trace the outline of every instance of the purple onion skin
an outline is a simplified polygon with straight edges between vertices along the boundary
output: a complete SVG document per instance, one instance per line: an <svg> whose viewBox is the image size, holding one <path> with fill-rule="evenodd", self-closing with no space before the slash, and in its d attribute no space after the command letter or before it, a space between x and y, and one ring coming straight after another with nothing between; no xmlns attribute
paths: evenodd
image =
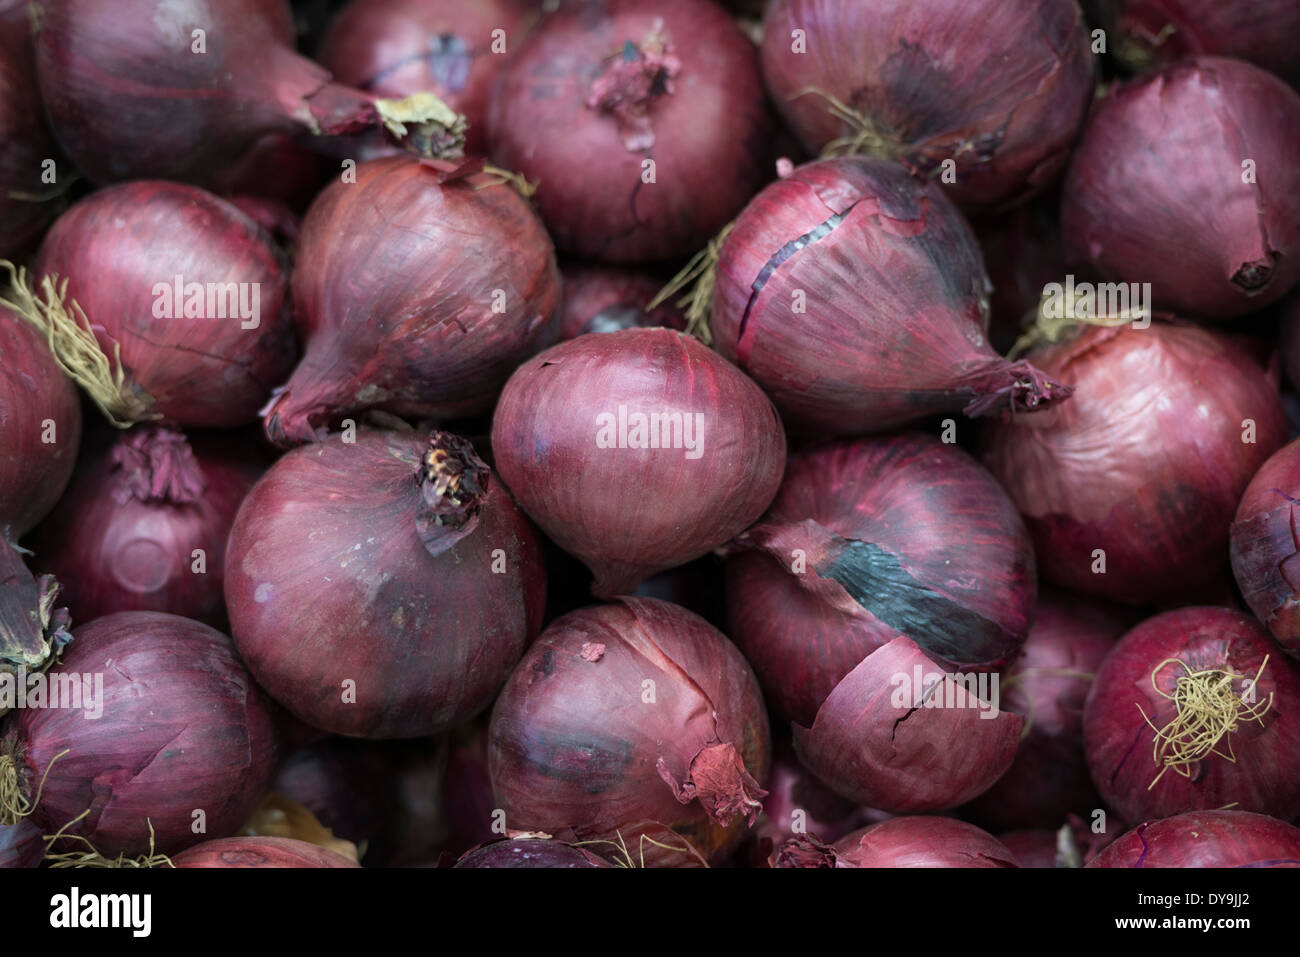
<svg viewBox="0 0 1300 957"><path fill-rule="evenodd" d="M631 593L646 577L696 559L729 540L758 518L777 490L785 457L784 431L770 402L752 381L691 336L665 329L630 329L608 334L587 335L554 347L522 364L505 386L493 420L492 443L499 471L524 508L557 545L583 560L597 577L592 593L602 598ZM629 415L681 414L692 426L692 435L669 433L668 442L679 447L645 448L633 447L631 427L620 437L618 421L620 407Z"/></svg>
<svg viewBox="0 0 1300 957"><path fill-rule="evenodd" d="M1300 667L1280 652L1257 620L1229 608L1189 607L1156 615L1128 632L1104 660L1086 702L1084 714L1084 746L1092 778L1102 798L1126 820L1136 821L1228 806L1291 820L1300 815L1300 720L1294 706L1300 698ZM1243 675L1229 686L1246 695L1246 680L1261 675L1253 689L1259 718L1239 717L1236 729L1220 738L1213 753L1197 761L1190 778L1156 763L1154 730L1168 727L1178 713L1172 696L1177 679L1200 669ZM1164 664L1173 658L1187 665Z"/></svg>
<svg viewBox="0 0 1300 957"><path fill-rule="evenodd" d="M150 854L150 823L157 853L172 854L204 838L192 830L196 811L203 810L207 835L236 832L266 793L278 759L273 707L237 659L229 638L208 626L176 616L153 612L122 612L76 628L57 673L102 677L102 717L87 721L85 708L27 708L16 711L0 751L17 759L20 787L31 800L44 779L40 800L30 820L46 833L54 832L87 810L91 813L64 833L84 837L104 857Z"/></svg>
<svg viewBox="0 0 1300 957"><path fill-rule="evenodd" d="M1300 441L1292 441L1269 458L1252 479L1243 496L1230 531L1231 560L1236 581L1249 607L1289 655L1300 659L1300 597L1296 594L1300 581L1300 544L1293 516L1300 501Z"/></svg>
<svg viewBox="0 0 1300 957"><path fill-rule="evenodd" d="M1221 335L1191 325L1154 322L1149 329L1089 327L1067 342L1034 350L1029 358L1047 373L1077 387L1069 401L1039 414L989 424L984 437L984 460L1027 520L1044 580L1066 589L1129 604L1183 604L1219 594L1227 572L1228 532L1236 506L1253 473L1285 441L1286 427L1278 392L1254 360ZM1247 441L1246 419L1254 422L1253 442Z"/></svg>
<svg viewBox="0 0 1300 957"><path fill-rule="evenodd" d="M75 466L82 428L82 412L76 389L62 373L38 331L17 314L0 305L0 353L5 359L0 365L0 524L9 538L15 542L33 528L52 509L69 482Z"/></svg>
<svg viewBox="0 0 1300 957"><path fill-rule="evenodd" d="M558 337L562 342L590 332L602 333L637 327L663 327L681 330L686 329L686 318L672 303L665 303L652 310L646 309L664 284L649 275L613 267L567 265L562 269L564 297L560 313Z"/></svg>
<svg viewBox="0 0 1300 957"><path fill-rule="evenodd" d="M172 858L172 865L177 868L355 868L358 864L331 850L296 839L273 837L245 837L241 836L208 841L193 847Z"/></svg>
<svg viewBox="0 0 1300 957"><path fill-rule="evenodd" d="M812 154L849 131L823 96L803 92L811 87L833 96L867 116L880 134L879 155L898 160L924 178L939 177L945 160L954 160L955 182L945 187L952 198L968 209L1006 206L1042 188L1063 166L1092 96L1093 68L1085 24L1076 3L1067 0L982 0L956 5L944 0L774 0L766 10L762 59L764 76L775 105ZM802 49L796 49L795 30L803 31Z"/></svg>
<svg viewBox="0 0 1300 957"><path fill-rule="evenodd" d="M1062 230L1071 260L1090 264L1106 281L1150 284L1155 307L1193 318L1228 319L1258 311L1281 297L1300 280L1300 168L1292 161L1300 151L1300 94L1272 74L1242 61L1200 56L1119 86L1097 104L1074 153L1063 189ZM1178 255L1169 255L1170 243L1176 244Z"/></svg>
<svg viewBox="0 0 1300 957"><path fill-rule="evenodd" d="M78 303L94 327L101 350L111 357L118 346L128 388L136 385L154 399L146 411L188 428L231 428L252 422L276 383L289 373L295 352L288 296L289 279L283 256L267 234L235 206L197 187L163 181L139 181L101 189L77 203L54 222L42 245L33 274L68 280L67 298ZM168 303L155 288L160 284L170 287L173 301L176 275L185 283L239 283L251 308L253 289L257 290L259 315L249 318L183 317L186 292L180 304L171 301L173 318L157 315Z"/></svg>
<svg viewBox="0 0 1300 957"><path fill-rule="evenodd" d="M240 504L261 470L217 441L187 440L180 433L151 426L139 426L121 435L108 454L96 460L79 476L52 515L32 536L33 567L52 574L62 585L59 601L67 606L75 623L88 621L119 611L161 611L190 618L221 628L225 622L223 591L226 540ZM195 550L202 551L202 571L197 570Z"/></svg>
<svg viewBox="0 0 1300 957"><path fill-rule="evenodd" d="M11 868L33 868L39 866L47 850L40 829L24 818L13 825L0 825L0 869Z"/></svg>
<svg viewBox="0 0 1300 957"><path fill-rule="evenodd" d="M28 250L51 220L59 207L53 199L39 199L59 192L59 183L42 182L46 160L56 158L58 154L44 120L28 35L17 26L9 27L0 22L0 101L0 141L6 145L0 153L0 258L14 258Z"/></svg>
<svg viewBox="0 0 1300 957"><path fill-rule="evenodd" d="M663 260L701 246L731 220L764 179L763 152L770 126L754 46L723 10L704 0L660 0L650 8L637 0L580 0L566 3L545 18L506 65L495 88L488 118L488 138L494 162L540 182L535 201L559 249L582 258L624 263ZM632 148L614 116L587 104L595 83L625 43L643 45L658 19L681 70L647 106L652 146ZM647 158L654 160L654 183L645 182Z"/></svg>
<svg viewBox="0 0 1300 957"><path fill-rule="evenodd" d="M336 734L372 738L407 738L433 734L464 722L488 706L542 622L545 584L537 537L495 474L478 474L484 490L470 499L477 517L429 515L423 532L422 494L439 508L432 481L421 481L422 460L431 444L423 434L362 431L351 444L342 435L295 449L280 459L248 494L234 523L226 555L226 598L236 645L263 687L300 719Z"/></svg>
<svg viewBox="0 0 1300 957"><path fill-rule="evenodd" d="M782 486L764 522L749 531L733 547L726 567L728 631L756 670L775 711L808 727L827 696L868 654L904 634L935 659L959 667L993 667L1014 657L1028 632L1036 595L1033 551L1021 518L991 475L965 453L920 433L833 443L791 456Z"/></svg>
<svg viewBox="0 0 1300 957"><path fill-rule="evenodd" d="M1008 849L1023 868L1054 868L1058 867L1057 854L1057 833L1050 829L1027 829L998 834L997 839Z"/></svg>
<svg viewBox="0 0 1300 957"><path fill-rule="evenodd" d="M1186 813L1145 823L1126 833L1086 864L1091 868L1182 868L1199 867L1222 868L1281 868L1300 867L1300 829L1265 815L1238 810L1205 810Z"/></svg>
<svg viewBox="0 0 1300 957"><path fill-rule="evenodd" d="M607 861L584 849L550 839L525 839L499 841L479 847L468 852L457 861L455 868L605 868L613 866Z"/></svg>
<svg viewBox="0 0 1300 957"><path fill-rule="evenodd" d="M1300 388L1300 295L1291 295L1283 304L1279 329L1279 339L1278 346L1284 371L1292 389Z"/></svg>
<svg viewBox="0 0 1300 957"><path fill-rule="evenodd" d="M995 353L987 341L989 283L975 236L961 214L936 185L918 182L896 164L858 156L808 163L769 185L748 204L722 246L713 296L711 326L717 350L762 385L793 430L833 437L882 431L941 412L983 414L998 408L1028 410L1069 394L1054 383L1039 380L1023 363L1011 364Z"/></svg>
<svg viewBox="0 0 1300 957"><path fill-rule="evenodd" d="M790 854L790 845L777 851L776 867L887 868L1013 868L1020 866L1012 852L993 836L966 822L946 817L913 816L893 818L854 832L830 846L822 845L807 856Z"/></svg>
<svg viewBox="0 0 1300 957"><path fill-rule="evenodd" d="M337 837L366 847L365 859L369 862L383 849L385 830L394 808L394 773L391 763L393 756L388 749L368 742L331 737L325 741L297 750L286 760L274 779L272 791L304 806L319 822Z"/></svg>

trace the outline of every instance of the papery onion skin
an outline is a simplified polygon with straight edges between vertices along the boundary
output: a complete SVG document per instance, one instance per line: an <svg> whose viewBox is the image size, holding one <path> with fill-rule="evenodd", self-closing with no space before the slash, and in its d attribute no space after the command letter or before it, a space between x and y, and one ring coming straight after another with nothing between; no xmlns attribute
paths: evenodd
<svg viewBox="0 0 1300 957"><path fill-rule="evenodd" d="M667 329L630 329L608 334L587 335L556 346L520 365L504 389L493 420L492 445L499 471L526 511L558 546L583 560L597 577L592 593L602 598L631 592L647 577L699 557L732 538L761 515L777 490L785 460L784 431L771 404L754 383L692 337ZM680 430L661 429L653 438L677 447L645 448L634 446L633 415L680 414ZM618 425L625 409L629 427ZM641 439L651 441L643 424Z"/></svg>
<svg viewBox="0 0 1300 957"><path fill-rule="evenodd" d="M1150 284L1155 307L1193 318L1226 319L1257 311L1282 297L1300 278L1300 170L1292 160L1300 151L1300 93L1264 70L1241 61L1200 56L1117 87L1097 103L1073 156L1063 189L1062 230L1071 260L1088 263L1107 281Z"/></svg>
<svg viewBox="0 0 1300 957"><path fill-rule="evenodd" d="M826 842L835 842L871 819L869 811L833 793L799 762L788 741L774 748L772 768L767 786L769 793L764 800L763 812L749 837L753 842L753 849L747 849L745 856L764 863L754 866L766 866L772 852L786 842L806 833Z"/></svg>
<svg viewBox="0 0 1300 957"><path fill-rule="evenodd" d="M776 867L892 868L1014 868L1020 866L1013 853L997 839L971 824L951 818L915 816L894 818L854 832L831 845L814 846L807 842L794 841L777 850Z"/></svg>
<svg viewBox="0 0 1300 957"><path fill-rule="evenodd" d="M1084 745L1092 778L1105 802L1131 821L1228 806L1291 820L1300 815L1300 775L1295 767L1300 749L1300 722L1293 704L1300 699L1300 667L1281 653L1260 624L1248 615L1227 608L1189 607L1157 615L1131 630L1104 660L1087 700L1084 715ZM1177 680L1202 669L1242 675L1227 686L1241 698L1235 729L1217 740L1215 750L1190 767L1191 777L1181 775L1178 768L1155 763L1156 729L1167 729L1179 711L1171 699ZM1259 674L1251 702L1247 701L1248 684ZM1207 720L1207 729L1218 732L1218 719ZM1257 720L1249 717L1250 707L1260 712ZM1176 729L1166 732L1186 741ZM1154 672L1160 693L1152 686Z"/></svg>
<svg viewBox="0 0 1300 957"><path fill-rule="evenodd" d="M535 14L529 0L352 0L333 18L320 46L319 61L333 74L336 81L384 97L399 98L428 90L468 120L465 149L472 154L485 151L485 123L492 83L509 55L518 48Z"/></svg>
<svg viewBox="0 0 1300 957"><path fill-rule="evenodd" d="M983 461L1000 480L1029 524L1043 579L1068 589L1131 604L1199 601L1225 577L1229 527L1239 499L1255 471L1285 441L1286 427L1280 401L1264 370L1222 335L1189 325L1155 322L1147 329L1088 327L1066 342L1034 349L1029 358L1047 373L1077 387L1070 401L1036 415L988 424Z"/></svg>
<svg viewBox="0 0 1300 957"><path fill-rule="evenodd" d="M1022 520L994 478L965 452L923 434L913 434L836 442L798 453L789 459L784 481L767 517L731 546L726 569L727 630L759 674L767 699L777 712L808 727L835 685L873 651L903 634L919 644L933 659L958 667L994 667L1014 657L1028 632L1036 596L1033 550Z"/></svg>
<svg viewBox="0 0 1300 957"><path fill-rule="evenodd" d="M406 738L433 734L461 723L487 707L541 623L546 584L537 537L500 482L457 435L361 431L351 443L342 435L295 449L277 461L244 500L231 532L226 558L226 599L237 648L262 686L301 720L336 734L372 738ZM437 491L441 481L451 482L445 495Z"/></svg>
<svg viewBox="0 0 1300 957"><path fill-rule="evenodd" d="M11 868L31 868L38 867L46 852L46 847L39 829L29 821L24 819L13 825L0 825L0 869Z"/></svg>
<svg viewBox="0 0 1300 957"><path fill-rule="evenodd" d="M1093 70L1084 20L1076 3L1065 0L980 0L958 6L943 0L774 0L767 8L762 49L763 74L775 105L812 154L850 131L830 110L829 100L809 89L832 95L868 117L880 135L874 150L928 178L940 176L945 159L955 161L955 182L946 189L956 201L967 207L1001 206L1023 198L1049 181L1063 166L1092 96Z"/></svg>
<svg viewBox="0 0 1300 957"><path fill-rule="evenodd" d="M608 868L614 865L587 850L554 840L533 838L517 838L493 842L468 851L455 863L454 868Z"/></svg>
<svg viewBox="0 0 1300 957"><path fill-rule="evenodd" d="M764 178L763 147L770 127L754 46L723 10L704 0L660 0L649 6L636 0L576 0L548 15L506 65L497 83L489 112L488 137L494 162L540 183L535 201L558 247L576 256L608 262L640 262L666 259L700 247L732 219ZM617 68L616 57L641 52L658 24L668 46L664 61L647 81L650 92L628 89L624 105L633 114L645 110L641 127L626 129L614 113L597 104L602 82Z"/></svg>
<svg viewBox="0 0 1300 957"><path fill-rule="evenodd" d="M1297 555L1300 551L1293 515L1300 502L1300 439L1285 446L1268 459L1252 479L1241 500L1230 532L1231 558L1235 578L1248 605L1286 652L1300 659L1300 598L1296 593Z"/></svg>
<svg viewBox="0 0 1300 957"><path fill-rule="evenodd" d="M1087 863L1089 868L1300 867L1300 829L1265 815L1238 810L1203 810L1176 815L1162 820L1148 821L1125 834Z"/></svg>
<svg viewBox="0 0 1300 957"><path fill-rule="evenodd" d="M69 482L75 466L82 430L82 412L76 389L62 373L38 331L10 309L0 306L0 511L0 525L9 539L15 542L32 529L52 509Z"/></svg>
<svg viewBox="0 0 1300 957"><path fill-rule="evenodd" d="M554 622L528 650L494 707L489 734L489 766L494 792L510 828L574 834L576 839L610 841L590 849L616 855L621 844L638 867L642 859L657 866L687 866L697 862L688 847L717 864L733 849L759 808L771 758L768 725L757 683L742 656L721 633L691 612L655 599L621 598L617 602L576 611ZM639 840L653 823L655 839L681 850L669 851Z"/></svg>
<svg viewBox="0 0 1300 957"><path fill-rule="evenodd" d="M792 428L831 436L858 435L895 427L935 413L964 410L974 416L1001 408L1027 410L1070 394L1023 363L1009 363L987 344L989 283L974 234L959 212L936 185L918 182L897 164L858 156L808 163L769 185L746 206L720 250L710 325L717 350L762 385Z"/></svg>
<svg viewBox="0 0 1300 957"><path fill-rule="evenodd" d="M17 709L0 746L0 753L15 759L21 792L36 807L29 819L45 833L53 833L88 810L90 814L63 832L85 838L103 857L174 853L203 839L192 830L195 810L203 810L207 835L234 833L264 796L279 758L273 707L238 660L228 637L205 625L177 616L154 612L123 612L77 627L54 674L73 675L81 691L91 681L94 707L54 707ZM64 842L54 850L87 851L82 842ZM101 708L99 719L85 717Z"/></svg>
<svg viewBox="0 0 1300 957"><path fill-rule="evenodd" d="M220 627L224 624L223 575L226 541L240 503L261 472L255 465L215 440L203 438L193 443L178 431L144 424L122 434L107 453L91 463L70 487L60 505L32 536L33 567L54 575L63 585L60 597L76 622L86 622L114 612L142 610L168 612Z"/></svg>
<svg viewBox="0 0 1300 957"><path fill-rule="evenodd" d="M288 305L288 277L282 254L266 233L236 207L197 187L161 181L139 181L101 189L75 204L53 224L41 247L33 274L67 280L67 302L76 301L91 323L102 351L112 358L118 346L128 388L146 392L143 415L158 415L187 427L232 428L252 421L273 387L292 367L294 345ZM207 284L235 284L249 315L227 298L213 297L213 315L208 312ZM190 284L203 284L203 316L184 316ZM182 276L181 302L176 302L175 277Z"/></svg>
<svg viewBox="0 0 1300 957"><path fill-rule="evenodd" d="M646 308L662 288L662 283L648 275L614 267L580 266L569 265L562 269L564 296L560 313L558 337L562 342L590 332L601 333L636 327L662 327L685 330L687 322L680 310L670 303L665 303L652 310Z"/></svg>
<svg viewBox="0 0 1300 957"><path fill-rule="evenodd" d="M273 792L301 805L336 837L365 847L365 861L377 860L386 849L384 832L395 806L394 791L393 754L381 746L342 738L331 738L293 752L279 770L272 786Z"/></svg>
<svg viewBox="0 0 1300 957"><path fill-rule="evenodd" d="M174 856L171 862L174 867L178 868L356 868L361 866L333 850L291 838L254 836L250 837L240 836L207 841Z"/></svg>
<svg viewBox="0 0 1300 957"><path fill-rule="evenodd" d="M46 162L57 157L55 145L45 124L28 37L17 29L6 27L0 34L0 141L6 145L0 153L0 257L16 257L33 244L58 210L59 183L43 178L47 172Z"/></svg>
<svg viewBox="0 0 1300 957"><path fill-rule="evenodd" d="M503 383L522 360L550 343L561 286L553 249L539 220L515 188L487 175L449 179L447 172L408 157L387 157L358 165L355 182L335 182L314 201L301 230L292 285L296 323L305 347L304 358L264 412L267 435L279 445L312 441L344 416L375 409L406 417L463 418L489 411Z"/></svg>
<svg viewBox="0 0 1300 957"><path fill-rule="evenodd" d="M1055 868L1062 865L1058 862L1057 833L1049 829L1030 829L997 834L997 839L1008 849L1023 868Z"/></svg>

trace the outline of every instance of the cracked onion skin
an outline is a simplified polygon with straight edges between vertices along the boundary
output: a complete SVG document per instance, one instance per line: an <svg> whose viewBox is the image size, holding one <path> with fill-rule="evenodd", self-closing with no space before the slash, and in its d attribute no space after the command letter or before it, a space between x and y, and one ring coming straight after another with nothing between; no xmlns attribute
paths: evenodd
<svg viewBox="0 0 1300 957"><path fill-rule="evenodd" d="M358 868L359 864L330 849L292 838L253 836L239 836L208 841L190 848L172 858L172 865L177 868Z"/></svg>
<svg viewBox="0 0 1300 957"><path fill-rule="evenodd" d="M573 612L555 621L525 654L494 707L489 732L489 770L494 791L509 828L575 836L564 840L622 841L635 864L676 867L720 862L733 850L758 811L771 761L768 723L756 679L739 651L718 631L692 612L656 599L624 598ZM682 851L669 851L639 839L645 833ZM600 854L620 854L613 846L592 845Z"/></svg>
<svg viewBox="0 0 1300 957"><path fill-rule="evenodd" d="M435 734L461 723L487 708L541 623L546 589L538 538L499 479L479 460L466 441L443 431L429 434L362 431L349 443L342 434L292 450L274 464L244 500L231 532L226 555L226 601L237 648L262 687L302 721L333 733L366 738L411 738Z"/></svg>
<svg viewBox="0 0 1300 957"><path fill-rule="evenodd" d="M1189 812L1158 820L1146 822L1121 836L1085 865L1090 868L1171 868L1300 867L1300 829L1269 816L1245 811L1221 809Z"/></svg>
<svg viewBox="0 0 1300 957"><path fill-rule="evenodd" d="M1023 362L1007 362L987 342L990 288L977 240L964 218L936 185L919 183L895 163L861 156L809 162L769 185L743 210L721 249L712 302L711 328L715 349L760 383L792 429L828 436L859 435L893 428L939 412L989 413L999 409L1032 410L1068 396L1070 391Z"/></svg>
<svg viewBox="0 0 1300 957"><path fill-rule="evenodd" d="M1284 296L1300 279L1300 168L1293 160L1300 151L1300 94L1270 73L1246 62L1218 57L1198 57L1115 87L1091 114L1070 165L1063 188L1062 230L1071 261L1087 263L1107 281L1150 283L1155 307L1195 319L1227 319L1258 311Z"/></svg>
<svg viewBox="0 0 1300 957"><path fill-rule="evenodd" d="M830 142L851 133L846 123L829 112L830 103L810 88L835 97L868 119L878 135L868 153L898 161L922 178L938 178L945 160L955 161L955 182L943 187L954 200L967 209L1001 207L1025 198L1049 182L1063 167L1092 97L1093 67L1084 18L1074 0L977 0L955 4L947 0L773 0L766 12L762 50L763 75L774 103L810 154L819 154ZM795 30L802 31L802 49L796 49Z"/></svg>

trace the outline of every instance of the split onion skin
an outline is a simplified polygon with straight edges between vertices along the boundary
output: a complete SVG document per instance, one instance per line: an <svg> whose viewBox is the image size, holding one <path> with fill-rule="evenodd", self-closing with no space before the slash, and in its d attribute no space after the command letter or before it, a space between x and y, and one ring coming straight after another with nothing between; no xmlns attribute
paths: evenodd
<svg viewBox="0 0 1300 957"><path fill-rule="evenodd" d="M1297 555L1300 551L1293 516L1300 497L1300 441L1293 441L1274 454L1254 476L1241 499L1231 531L1231 559L1235 578L1248 605L1286 652L1294 658L1300 658L1300 599L1296 594Z"/></svg>
<svg viewBox="0 0 1300 957"><path fill-rule="evenodd" d="M1300 829L1268 816L1239 810L1202 810L1147 822L1126 833L1086 864L1091 868L1287 868L1300 867Z"/></svg>
<svg viewBox="0 0 1300 957"><path fill-rule="evenodd" d="M207 841L174 856L171 863L177 869L200 868L204 869L277 868L356 868L361 866L336 852L298 839L275 837L244 837L240 836Z"/></svg>

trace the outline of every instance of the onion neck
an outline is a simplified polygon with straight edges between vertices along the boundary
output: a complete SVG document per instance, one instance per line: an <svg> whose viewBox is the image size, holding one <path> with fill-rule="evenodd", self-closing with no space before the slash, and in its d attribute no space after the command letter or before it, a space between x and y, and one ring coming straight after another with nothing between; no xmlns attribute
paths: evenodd
<svg viewBox="0 0 1300 957"><path fill-rule="evenodd" d="M53 607L60 587L52 575L33 576L20 555L18 548L6 540L0 540L0 671L18 676L19 680L25 680L27 673L43 671L54 662L64 645L71 640L70 617L66 609Z"/></svg>
<svg viewBox="0 0 1300 957"><path fill-rule="evenodd" d="M125 433L114 446L110 454L110 468L118 482L115 497L120 505L132 499L140 502L185 505L198 503L206 488L206 482L190 445L183 433L166 427L140 426Z"/></svg>
<svg viewBox="0 0 1300 957"><path fill-rule="evenodd" d="M491 473L468 440L448 432L436 431L430 435L428 447L422 456L416 479L421 492L416 521L417 534L429 553L436 557L470 534L477 526L482 508L487 496Z"/></svg>
<svg viewBox="0 0 1300 957"><path fill-rule="evenodd" d="M651 148L656 140L649 119L650 108L659 99L672 95L674 91L673 81L681 69L682 64L661 32L661 24L657 23L645 40L639 45L628 39L620 52L606 59L603 69L593 82L586 103L588 108L612 115L616 120L622 141L628 151L637 152Z"/></svg>
<svg viewBox="0 0 1300 957"><path fill-rule="evenodd" d="M679 782L667 767L662 757L657 760L656 768L661 778L669 787L679 802L685 805L697 799L710 818L725 829L738 816L744 816L751 827L762 808L761 799L768 794L748 772L739 753L731 743L717 742L702 748L693 758L686 782Z"/></svg>
<svg viewBox="0 0 1300 957"><path fill-rule="evenodd" d="M978 417L1002 410L1018 413L1035 411L1066 398L1073 393L1073 387L1061 384L1024 360L1014 362L998 359L973 374L963 377L959 390L975 393L963 410L969 417Z"/></svg>

